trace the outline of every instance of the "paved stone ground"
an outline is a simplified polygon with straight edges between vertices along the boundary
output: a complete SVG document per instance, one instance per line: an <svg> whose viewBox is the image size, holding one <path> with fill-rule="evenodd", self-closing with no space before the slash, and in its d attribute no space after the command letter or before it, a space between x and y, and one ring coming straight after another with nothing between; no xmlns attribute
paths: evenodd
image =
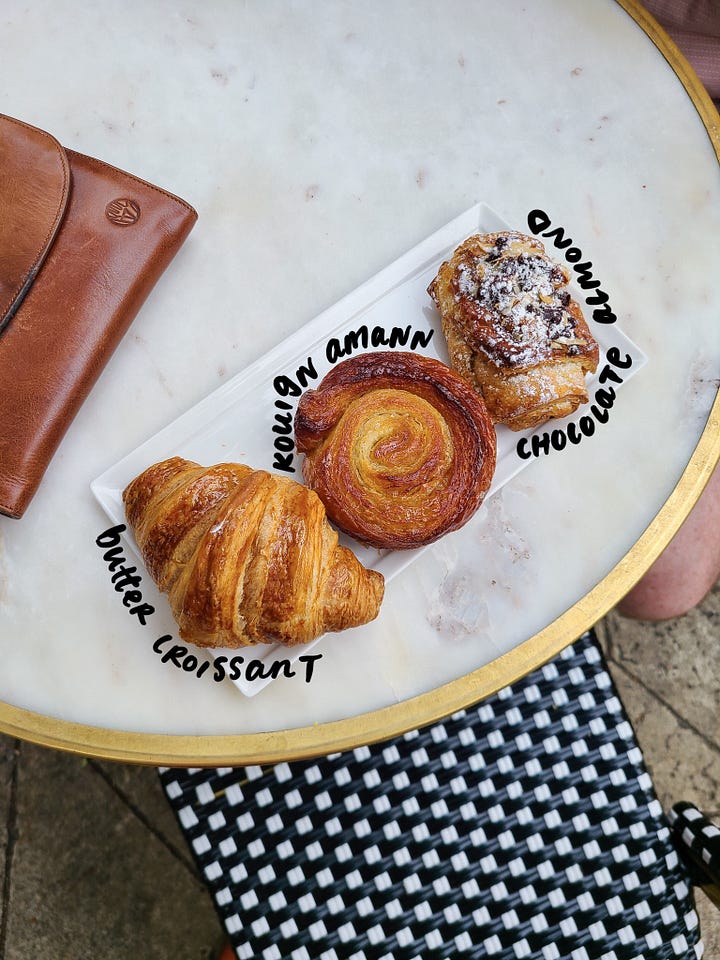
<svg viewBox="0 0 720 960"><path fill-rule="evenodd" d="M155 769L99 762L58 753L0 736L0 959L7 960L209 960L216 956L223 942L222 930L161 789ZM695 611L677 620L658 625L629 621L611 613L598 628L614 676L642 746L664 808L681 799L690 799L720 821L720 586ZM720 959L720 913L701 895L697 895L707 960Z"/></svg>

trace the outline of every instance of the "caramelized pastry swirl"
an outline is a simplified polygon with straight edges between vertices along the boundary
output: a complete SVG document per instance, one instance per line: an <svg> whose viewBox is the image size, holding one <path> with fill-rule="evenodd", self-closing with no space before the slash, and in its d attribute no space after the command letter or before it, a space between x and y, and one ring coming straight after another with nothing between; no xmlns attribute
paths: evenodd
<svg viewBox="0 0 720 960"><path fill-rule="evenodd" d="M464 525L479 507L489 487L496 464L496 436L482 399L456 374L442 362L412 353L386 351L359 355L336 366L315 390L307 391L300 399L295 420L296 449L305 455L303 474L325 505L329 518L341 529L363 543L380 548L403 549L423 546Z"/></svg>
<svg viewBox="0 0 720 960"><path fill-rule="evenodd" d="M243 465L228 463L207 467L176 457L150 467L128 485L123 495L127 518L151 577L168 597L182 639L202 647L236 647L259 643L279 642L290 645L306 643L326 632L337 631L369 622L377 616L385 585L381 574L364 568L350 550L338 544L338 536L327 521L324 507L316 495L300 483Z"/></svg>
<svg viewBox="0 0 720 960"><path fill-rule="evenodd" d="M439 308L452 366L482 393L493 420L516 430L539 425L551 418L568 415L588 399L584 376L597 368L599 351L578 305L567 289L571 277L566 268L548 257L541 242L513 231L471 236L456 249L451 259L443 264L427 290Z"/></svg>

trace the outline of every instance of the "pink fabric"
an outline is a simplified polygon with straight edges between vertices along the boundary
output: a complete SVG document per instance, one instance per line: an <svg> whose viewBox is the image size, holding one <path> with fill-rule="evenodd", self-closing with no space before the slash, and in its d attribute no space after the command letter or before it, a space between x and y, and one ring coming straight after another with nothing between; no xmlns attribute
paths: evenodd
<svg viewBox="0 0 720 960"><path fill-rule="evenodd" d="M714 99L720 97L720 38L702 35L674 29L667 30L682 51L695 70L703 84Z"/></svg>
<svg viewBox="0 0 720 960"><path fill-rule="evenodd" d="M715 0L645 0L644 6L653 16L667 28L669 26L695 33L720 37L720 4Z"/></svg>
<svg viewBox="0 0 720 960"><path fill-rule="evenodd" d="M678 46L695 70L703 84L713 98L720 98L720 0L645 0L644 5L665 29Z"/></svg>

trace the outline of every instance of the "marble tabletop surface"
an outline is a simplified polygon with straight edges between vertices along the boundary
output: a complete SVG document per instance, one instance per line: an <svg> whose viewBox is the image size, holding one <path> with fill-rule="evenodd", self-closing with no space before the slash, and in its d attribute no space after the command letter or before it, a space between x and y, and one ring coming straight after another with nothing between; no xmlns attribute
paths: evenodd
<svg viewBox="0 0 720 960"><path fill-rule="evenodd" d="M720 178L713 146L687 92L654 44L615 0L541 0L330 2L174 2L77 4L70 0L5 1L0 12L0 111L48 130L68 147L103 159L180 195L198 209L198 225L147 301L68 432L23 520L0 519L0 701L48 716L99 727L150 733L247 734L310 726L386 707L465 675L542 630L616 567L670 496L697 444L716 393L720 366L718 259L720 251ZM575 446L536 459L492 497L469 526L437 543L391 583L377 622L321 641L314 677L279 679L254 697L162 662L151 646L163 629L144 628L124 610L94 540L110 523L89 489L93 479L434 231L482 200L516 228L527 230L529 211L543 209L592 263L622 330L646 353L648 363L619 392L608 421ZM250 405L237 410L237 430L257 414Z"/></svg>

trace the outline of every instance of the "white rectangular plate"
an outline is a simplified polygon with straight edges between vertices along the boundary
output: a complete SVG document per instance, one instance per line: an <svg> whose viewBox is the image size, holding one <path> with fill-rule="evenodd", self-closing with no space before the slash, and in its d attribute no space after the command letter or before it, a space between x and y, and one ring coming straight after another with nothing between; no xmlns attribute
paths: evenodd
<svg viewBox="0 0 720 960"><path fill-rule="evenodd" d="M387 335L393 328L426 334L435 331L426 346L417 346L418 352L448 362L438 314L426 291L440 264L470 235L512 229L485 203L479 203L447 224L313 320L108 469L90 485L93 493L114 524L125 522L122 495L124 487L151 464L175 455L207 465L223 462L241 462L258 469L280 472L274 467L275 442L281 434L274 432L279 399L296 405L298 396L281 397L274 385L275 377L284 376L298 382L297 372L311 362L317 376L307 381L307 387L316 386L333 365L326 353L329 341L336 339L344 346L346 336L362 327L384 329ZM403 570L423 551L377 551L341 537L365 566L381 571L388 583ZM520 458L515 450L521 434L497 427L498 461L488 498L531 462ZM606 351L612 346L633 356L632 368L623 372L625 381L647 361L644 353L613 324L610 328L599 323L594 333L602 355L597 374L587 380L590 391L600 372ZM263 662L266 668L277 659L296 661L319 641L291 649L277 644L251 647L252 657ZM272 680L242 678L232 681L245 696L254 696ZM389 349L385 344L358 346L352 353ZM294 479L302 481L299 455L294 455ZM215 649L211 654L231 657L239 651ZM583 295L571 283L570 292L582 304ZM168 629L172 632L172 615L167 607ZM397 349L408 349L411 341L397 344ZM127 544L137 554L135 542L130 536Z"/></svg>

